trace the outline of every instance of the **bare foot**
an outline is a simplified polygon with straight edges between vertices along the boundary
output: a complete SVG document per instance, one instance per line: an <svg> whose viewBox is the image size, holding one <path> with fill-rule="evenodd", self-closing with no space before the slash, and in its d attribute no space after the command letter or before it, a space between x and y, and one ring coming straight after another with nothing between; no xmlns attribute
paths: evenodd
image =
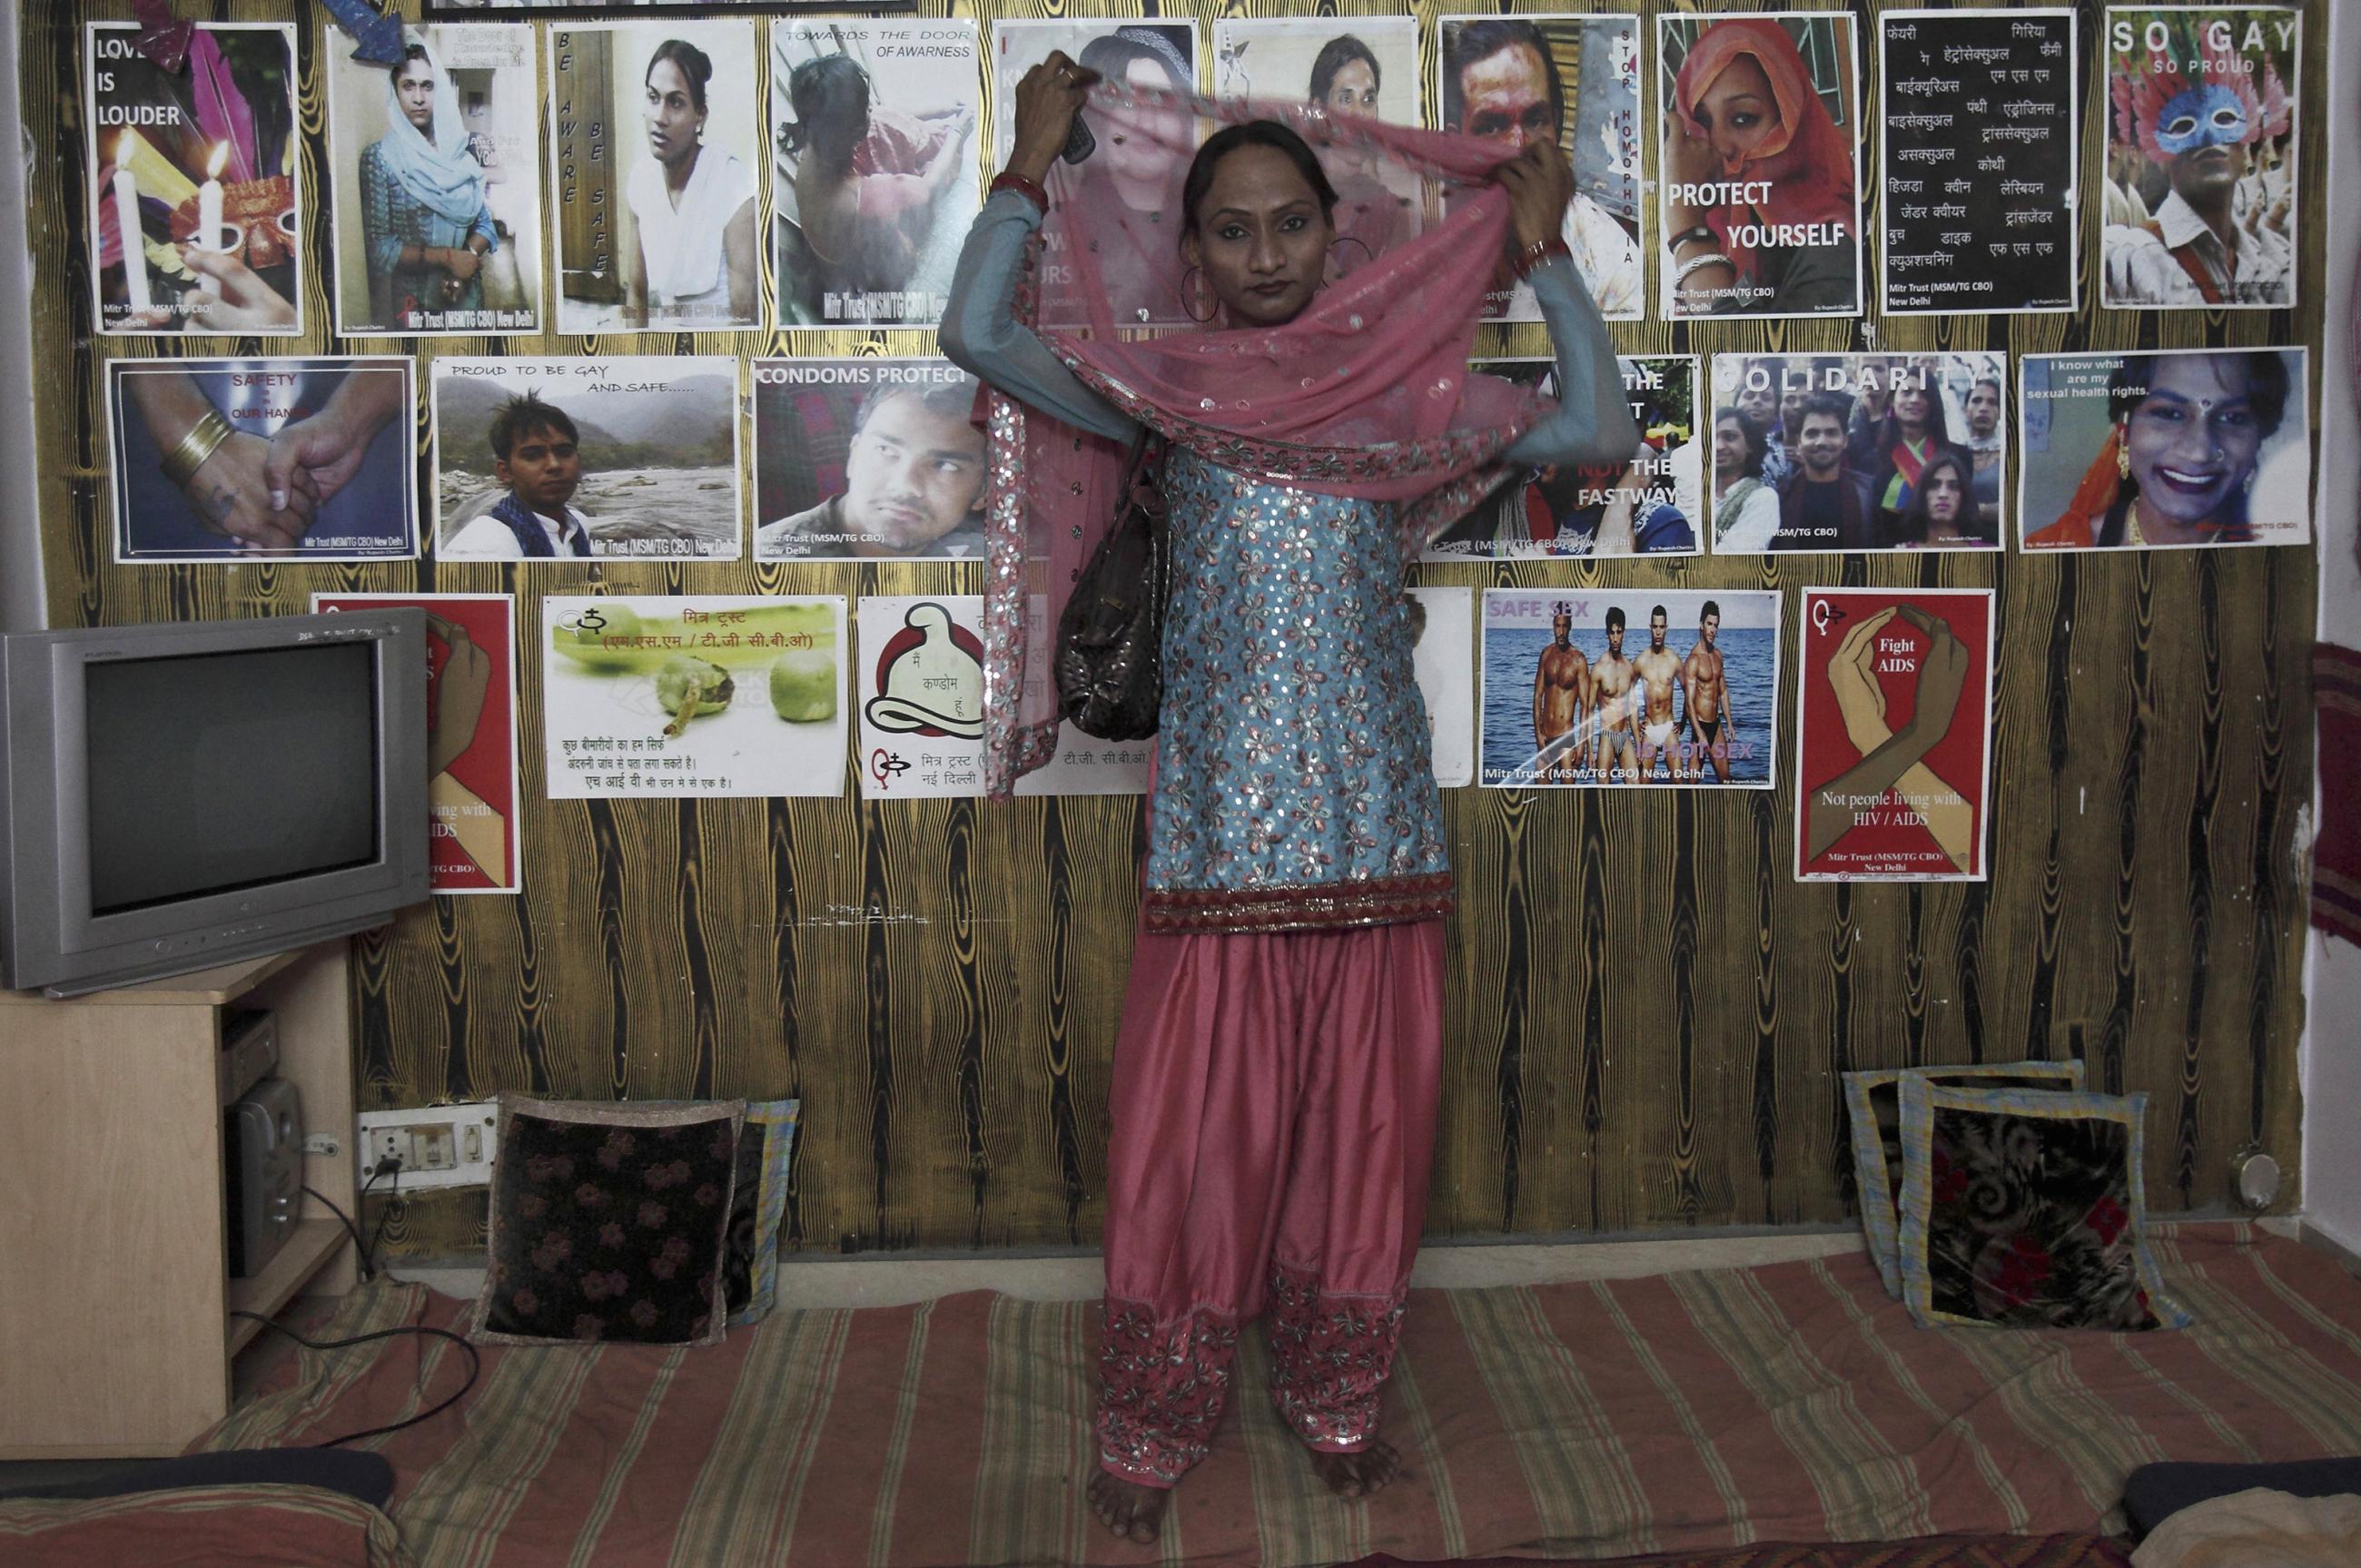
<svg viewBox="0 0 2361 1568"><path fill-rule="evenodd" d="M1157 1541L1170 1490L1126 1481L1102 1468L1094 1472L1086 1491L1093 1511L1115 1536L1145 1545Z"/></svg>
<svg viewBox="0 0 2361 1568"><path fill-rule="evenodd" d="M1375 1494L1397 1477L1401 1468L1399 1453L1386 1442L1373 1439L1367 1448L1352 1452L1308 1451L1316 1474L1338 1497L1357 1498Z"/></svg>

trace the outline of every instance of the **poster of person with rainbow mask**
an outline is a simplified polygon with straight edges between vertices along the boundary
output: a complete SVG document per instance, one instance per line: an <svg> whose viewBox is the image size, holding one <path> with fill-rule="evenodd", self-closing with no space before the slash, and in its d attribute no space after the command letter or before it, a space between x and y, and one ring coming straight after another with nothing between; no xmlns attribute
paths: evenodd
<svg viewBox="0 0 2361 1568"><path fill-rule="evenodd" d="M2103 187L2103 303L2115 309L2283 309L2297 303L2296 84L2300 79L2301 16L2282 6L2185 6L2109 7L2101 45L2109 93L2107 157Z"/></svg>

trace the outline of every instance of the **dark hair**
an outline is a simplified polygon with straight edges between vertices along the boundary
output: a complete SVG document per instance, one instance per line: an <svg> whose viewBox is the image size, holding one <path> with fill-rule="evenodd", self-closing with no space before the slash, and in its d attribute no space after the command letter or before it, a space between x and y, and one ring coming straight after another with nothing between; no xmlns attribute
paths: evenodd
<svg viewBox="0 0 2361 1568"><path fill-rule="evenodd" d="M1623 629L1626 624L1625 613L1620 607L1610 607L1606 613L1605 627L1609 631Z"/></svg>
<svg viewBox="0 0 2361 1568"><path fill-rule="evenodd" d="M1994 390L1997 398L2004 403L2005 400L2005 389L2002 380L1997 377L1982 376L1975 378L1971 384L1971 391L1990 385Z"/></svg>
<svg viewBox="0 0 2361 1568"><path fill-rule="evenodd" d="M1153 61L1170 77L1174 90L1184 93L1194 88L1190 71L1175 43L1154 27L1132 25L1093 38L1084 45L1076 63L1118 83L1126 80L1130 65L1144 60Z"/></svg>
<svg viewBox="0 0 2361 1568"><path fill-rule="evenodd" d="M433 70L433 62L423 44L412 42L407 45L401 59L387 68L390 78L397 83L401 81L409 64L413 61L425 61Z"/></svg>
<svg viewBox="0 0 2361 1568"><path fill-rule="evenodd" d="M873 93L869 74L852 57L840 53L822 56L798 63L790 75L787 95L796 120L780 130L780 142L790 154L802 154L808 147L831 172L842 171L869 128Z"/></svg>
<svg viewBox="0 0 2361 1568"><path fill-rule="evenodd" d="M1874 450L1880 456L1890 453L1902 438L1900 420L1894 407L1894 400L1902 389L1923 391L1928 402L1927 435L1938 446L1951 444L1947 411L1931 370L1922 366L1906 366L1891 371L1886 379L1887 410L1875 433Z"/></svg>
<svg viewBox="0 0 2361 1568"><path fill-rule="evenodd" d="M964 426L974 404L975 384L964 375L952 381L918 384L887 381L872 387L856 406L851 433L857 436L868 424L875 411L892 397L906 394L916 397L929 412L956 419Z"/></svg>
<svg viewBox="0 0 2361 1568"><path fill-rule="evenodd" d="M1717 600L1707 599L1700 609L1700 625L1707 619L1719 620L1721 612Z"/></svg>
<svg viewBox="0 0 2361 1568"><path fill-rule="evenodd" d="M1669 620L1668 612L1665 606L1660 603L1652 607L1650 617L1651 620L1662 617Z"/></svg>
<svg viewBox="0 0 2361 1568"><path fill-rule="evenodd" d="M2274 435L2283 421L2291 389L2282 355L2276 349L2206 351L2214 358L2236 358L2245 368L2246 396L2255 412L2262 439ZM2125 356L2109 379L2108 390L2110 421L2121 425L2150 393L2147 366L2154 356Z"/></svg>
<svg viewBox="0 0 2361 1568"><path fill-rule="evenodd" d="M508 399L496 411L488 436L493 455L501 462L507 462L518 438L543 431L554 432L578 444L579 437L575 422L562 410L543 400L536 393L529 391Z"/></svg>
<svg viewBox="0 0 2361 1568"><path fill-rule="evenodd" d="M1799 436L1805 423L1816 415L1833 418L1842 432L1850 422L1850 400L1830 392L1813 392L1806 398L1799 414L1796 428Z"/></svg>
<svg viewBox="0 0 2361 1568"><path fill-rule="evenodd" d="M1955 524L1964 536L1982 538L1973 494L1973 460L1957 448L1946 446L1938 450L1925 462L1914 485L1912 498L1894 528L1893 543L1922 543L1927 540L1931 521L1927 501L1930 482L1939 468L1949 467L1956 473L1960 490L1960 510Z"/></svg>
<svg viewBox="0 0 2361 1568"><path fill-rule="evenodd" d="M1767 441L1765 433L1752 418L1734 406L1726 406L1716 410L1713 423L1733 422L1741 429L1745 440L1746 453L1741 468L1743 477L1759 480L1767 454Z"/></svg>
<svg viewBox="0 0 2361 1568"><path fill-rule="evenodd" d="M1286 155L1318 200L1324 219L1332 217L1338 197L1313 151L1294 130L1276 121L1258 119L1230 126L1210 137L1200 148L1190 167L1182 191L1183 235L1197 233L1198 208L1209 190L1220 159L1243 147L1266 147Z"/></svg>
<svg viewBox="0 0 2361 1568"><path fill-rule="evenodd" d="M1558 66L1541 30L1533 23L1519 18L1486 18L1460 24L1447 35L1447 52L1443 79L1444 122L1446 128L1458 129L1464 119L1465 94L1459 80L1466 65L1519 45L1533 49L1543 63L1554 118L1562 137L1565 127L1565 93Z"/></svg>
<svg viewBox="0 0 2361 1568"><path fill-rule="evenodd" d="M1319 51L1312 68L1309 85L1309 100L1314 103L1323 103L1333 88L1335 78L1347 64L1358 61L1367 66L1373 78L1373 85L1381 85L1381 68L1376 56L1367 44L1354 35L1345 34L1330 39Z"/></svg>
<svg viewBox="0 0 2361 1568"><path fill-rule="evenodd" d="M651 57L643 77L643 87L657 62L668 60L673 63L686 82L691 98L698 114L707 112L706 86L712 75L712 62L705 52L687 41L677 38L668 38L659 44Z"/></svg>

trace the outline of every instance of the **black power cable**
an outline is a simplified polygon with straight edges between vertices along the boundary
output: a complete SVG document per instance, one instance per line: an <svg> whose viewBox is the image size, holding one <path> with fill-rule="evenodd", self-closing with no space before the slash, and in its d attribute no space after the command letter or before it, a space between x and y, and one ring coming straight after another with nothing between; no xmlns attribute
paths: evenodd
<svg viewBox="0 0 2361 1568"><path fill-rule="evenodd" d="M316 1342L260 1314L236 1310L229 1315L252 1320L316 1352L331 1351L406 1335L445 1339L457 1345L468 1359L467 1376L459 1389L430 1409L401 1422L346 1434L310 1445L316 1448L330 1448L366 1438L386 1435L429 1420L463 1399L477 1382L480 1370L480 1353L473 1343L451 1331L426 1325L404 1325L333 1341Z"/></svg>

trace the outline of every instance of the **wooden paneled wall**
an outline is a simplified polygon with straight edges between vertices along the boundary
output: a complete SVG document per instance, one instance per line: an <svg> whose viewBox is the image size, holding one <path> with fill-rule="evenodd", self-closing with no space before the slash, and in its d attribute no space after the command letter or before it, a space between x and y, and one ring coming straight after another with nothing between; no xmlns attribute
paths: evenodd
<svg viewBox="0 0 2361 1568"><path fill-rule="evenodd" d="M1789 874L1793 779L1773 793L1449 791L1444 805L1463 899L1450 927L1449 1054L1430 1230L1437 1237L1839 1221L1850 1197L1839 1073L1859 1066L2087 1054L2094 1084L2150 1094L2148 1196L2166 1212L2224 1204L2232 1152L2257 1138L2297 1170L2302 821L2313 750L2307 675L2316 566L2305 549L2064 557L1850 556L1440 565L1430 583L1783 589L1816 582L1996 585L2000 629L1993 879L1977 886L1797 885ZM359 945L360 1078L365 1108L522 1090L586 1097L800 1094L805 1113L788 1226L793 1245L837 1249L1091 1244L1099 1229L1108 1066L1127 963L1142 812L1136 798L869 804L842 800L541 800L540 706L530 657L522 690L523 895L442 899ZM82 20L129 16L128 0L62 0L26 9L25 104L38 151L33 193L42 535L54 625L296 612L321 589L512 592L528 650L545 592L884 593L976 591L960 565L493 565L114 566L105 516L102 360L107 353L219 353L223 343L93 343L79 76ZM1617 325L1627 352L1809 351L1860 347L2063 350L2290 342L2322 347L2326 0L2304 0L2301 209L2306 239L2298 312ZM925 353L926 333L436 341L436 353ZM281 0L225 0L216 16L300 20L307 225L324 232L323 82L325 8ZM396 1210L393 1245L446 1253L475 1245L481 1194L453 1193ZM2094 179L2104 133L2094 58L2098 6L2083 3L2084 179ZM1870 123L1876 123L1872 4L1857 4ZM306 319L329 322L325 269L313 267ZM1529 9L1659 11L1629 0ZM338 348L323 325L287 353ZM1295 7L1251 0L1228 14L1279 15ZM1532 327L1495 345L1540 352ZM1400 9L1320 0L1320 13ZM1054 2L982 14L1057 14ZM2083 294L2097 294L2090 232Z"/></svg>

